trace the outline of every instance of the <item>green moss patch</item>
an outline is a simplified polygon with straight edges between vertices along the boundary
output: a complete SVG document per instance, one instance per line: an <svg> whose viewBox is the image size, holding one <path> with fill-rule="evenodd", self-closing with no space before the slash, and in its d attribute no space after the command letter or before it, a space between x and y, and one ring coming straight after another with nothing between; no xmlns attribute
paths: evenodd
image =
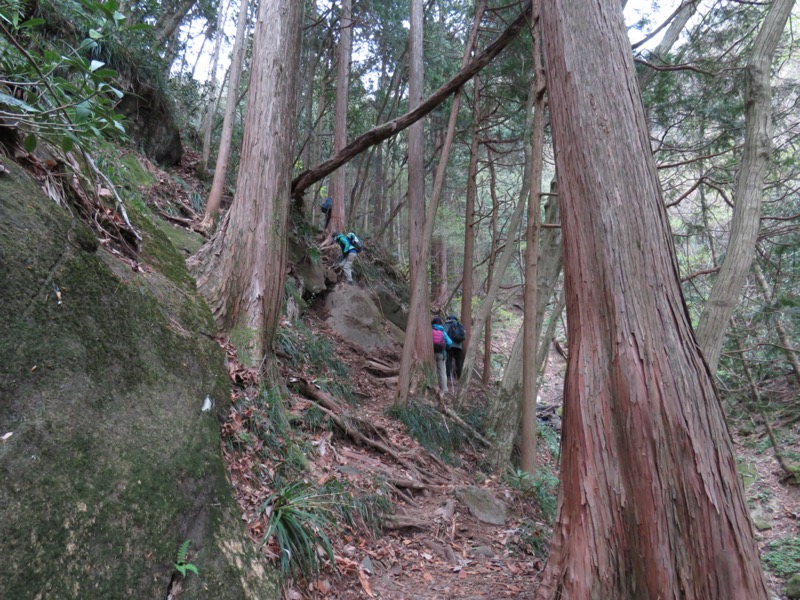
<svg viewBox="0 0 800 600"><path fill-rule="evenodd" d="M243 531L222 464L217 415L200 411L206 396L223 406L229 394L221 349L207 335L214 332L212 318L185 269L183 258L166 238L140 213L133 217L144 236L145 263L153 267L142 274L87 241L94 237L88 228L43 196L25 174L11 165L10 173L0 178L0 262L8 266L0 292L0 430L14 433L0 448L0 530L4 559L0 563L0 589L7 598L163 598L172 575L176 549L185 539L192 538L192 560L201 574L190 574L183 586L185 598L278 597L274 574L261 565Z"/></svg>

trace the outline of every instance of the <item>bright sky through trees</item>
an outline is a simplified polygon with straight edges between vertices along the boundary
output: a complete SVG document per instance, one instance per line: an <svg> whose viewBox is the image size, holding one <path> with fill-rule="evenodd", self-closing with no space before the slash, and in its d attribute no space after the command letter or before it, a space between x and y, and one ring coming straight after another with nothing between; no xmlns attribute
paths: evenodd
<svg viewBox="0 0 800 600"><path fill-rule="evenodd" d="M625 20L629 28L629 36L633 44L661 24L680 4L680 0L669 0L662 2L657 2L653 0L628 0L625 10ZM188 39L187 44L186 61L189 66L198 63L194 75L199 82L206 82L209 76L210 57L213 44L209 41L203 42L204 33L207 28L207 22L197 20L182 29L181 35ZM236 25L232 18L229 10L225 26L226 39L224 40L217 74L218 80L223 77L230 63L230 57ZM655 46L662 36L658 35L648 42L647 46ZM354 60L359 60L359 48L354 47ZM197 58L202 49L203 55Z"/></svg>

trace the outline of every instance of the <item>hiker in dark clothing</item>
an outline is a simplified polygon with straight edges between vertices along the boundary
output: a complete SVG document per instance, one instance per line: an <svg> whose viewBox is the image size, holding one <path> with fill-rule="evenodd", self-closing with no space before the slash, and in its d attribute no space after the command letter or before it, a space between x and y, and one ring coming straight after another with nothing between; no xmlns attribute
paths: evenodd
<svg viewBox="0 0 800 600"><path fill-rule="evenodd" d="M446 331L452 342L447 351L446 371L447 379L452 380L451 378L460 379L462 371L464 358L463 355L463 345L466 335L464 326L459 321L455 314L450 314L445 322Z"/></svg>
<svg viewBox="0 0 800 600"><path fill-rule="evenodd" d="M325 215L325 223L323 229L327 230L329 224L331 219L332 213L332 209L333 201L332 197L327 197L320 207L321 212Z"/></svg>
<svg viewBox="0 0 800 600"><path fill-rule="evenodd" d="M432 338L434 349L435 366L440 389L444 392L448 391L447 382L446 368L445 364L448 350L452 343L443 326L441 318L435 317L431 321L432 333Z"/></svg>
<svg viewBox="0 0 800 600"><path fill-rule="evenodd" d="M355 259L359 251L352 239L353 234L345 235L339 232L332 233L332 240L338 243L342 251L342 255L339 260L338 263L342 268L347 283L353 283L352 270Z"/></svg>

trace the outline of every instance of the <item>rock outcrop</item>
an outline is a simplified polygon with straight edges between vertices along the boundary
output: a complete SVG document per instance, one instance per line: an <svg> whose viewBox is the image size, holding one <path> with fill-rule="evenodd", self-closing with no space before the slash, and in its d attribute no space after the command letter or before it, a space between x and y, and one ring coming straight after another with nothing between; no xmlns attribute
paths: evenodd
<svg viewBox="0 0 800 600"><path fill-rule="evenodd" d="M221 458L217 412L225 409L230 394L221 350L211 338L215 328L209 311L197 293L180 256L164 236L143 217L130 213L144 237L143 273L102 249L91 231L67 211L50 201L21 168L8 163L0 177L0 408L0 526L3 558L0 562L0 589L4 598L95 598L164 598L174 571L177 549L187 539L191 539L187 561L198 567L199 575L189 573L183 584L183 598L276 598L280 595L274 572L263 565L244 533Z"/></svg>

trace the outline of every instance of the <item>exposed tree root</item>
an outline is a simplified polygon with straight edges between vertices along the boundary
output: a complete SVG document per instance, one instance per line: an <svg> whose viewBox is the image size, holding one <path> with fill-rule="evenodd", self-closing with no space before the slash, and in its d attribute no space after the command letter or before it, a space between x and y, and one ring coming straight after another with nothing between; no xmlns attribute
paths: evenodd
<svg viewBox="0 0 800 600"><path fill-rule="evenodd" d="M399 366L395 365L391 365L373 359L366 361L365 369L375 376L380 378L397 377L399 374Z"/></svg>
<svg viewBox="0 0 800 600"><path fill-rule="evenodd" d="M430 486L447 485L450 481L407 459L402 451L385 438L385 430L352 415L341 414L345 412L336 400L317 386L301 378L292 378L289 382L289 386L295 389L304 396L316 402L324 413L328 415L339 429L356 442L372 448L390 457L407 470L418 480L424 484Z"/></svg>
<svg viewBox="0 0 800 600"><path fill-rule="evenodd" d="M402 514L392 515L386 516L382 522L382 528L385 530L396 530L410 528L426 529L430 526L430 522L421 519L412 515Z"/></svg>
<svg viewBox="0 0 800 600"><path fill-rule="evenodd" d="M476 430L468 424L454 411L439 401L437 404L438 409L446 416L455 422L472 436L472 437L483 445L487 447L491 445L489 441Z"/></svg>

